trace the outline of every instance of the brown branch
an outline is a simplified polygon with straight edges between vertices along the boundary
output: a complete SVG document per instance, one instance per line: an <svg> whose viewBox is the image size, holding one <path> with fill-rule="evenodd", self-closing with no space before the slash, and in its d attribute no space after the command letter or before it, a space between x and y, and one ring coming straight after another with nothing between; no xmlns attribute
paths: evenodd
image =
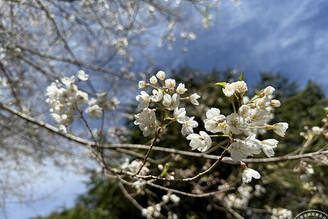
<svg viewBox="0 0 328 219"><path fill-rule="evenodd" d="M59 129L53 126L41 121L35 119L10 107L0 102L0 108L12 114L17 116L26 121L39 126L40 127L44 128L51 132L55 134L63 137L69 140L80 144L87 145L94 147L95 145L95 143L72 135L61 132Z"/></svg>
<svg viewBox="0 0 328 219"><path fill-rule="evenodd" d="M220 157L221 156L206 154L204 153L180 150L172 148L167 148L155 146L153 146L153 150L156 151L167 153L179 154L180 155L192 157L202 158L214 160L218 160ZM135 144L116 144L112 145L107 145L103 147L110 150L120 148L130 149L145 150L149 150L149 147L151 147L147 145ZM229 158L225 158L227 157L223 158L223 161L231 161L231 163L235 163Z"/></svg>
<svg viewBox="0 0 328 219"><path fill-rule="evenodd" d="M158 128L158 130L156 132L154 139L153 139L149 148L145 156L144 157L142 164L138 170L135 174L136 175L138 175L146 163L147 159L149 156L151 151L155 144L157 139L158 139L160 131L161 131L161 128ZM163 120L162 122L161 126L163 124Z"/></svg>
<svg viewBox="0 0 328 219"><path fill-rule="evenodd" d="M233 188L229 188L218 191L211 192L207 193L198 194L183 192L179 190L173 189L158 185L148 181L145 181L146 184L159 189L174 193L179 194L185 196L196 198L202 198L207 197L223 192L229 191L235 189Z"/></svg>
<svg viewBox="0 0 328 219"><path fill-rule="evenodd" d="M169 188L159 185L155 184L150 181L144 181L142 182L152 187L156 188L173 193L189 197L198 198L202 198L207 197L220 193L230 191L236 189L233 187L227 188L217 191L216 191L205 193L198 194L185 192L178 190ZM112 179L118 179L119 177L119 181L125 184L130 186L134 186L134 184L124 179L117 175L110 175L105 173L106 176Z"/></svg>
<svg viewBox="0 0 328 219"><path fill-rule="evenodd" d="M129 194L122 183L118 177L119 181L118 184L121 190L124 195L138 210L142 211L143 209L143 207Z"/></svg>
<svg viewBox="0 0 328 219"><path fill-rule="evenodd" d="M76 143L92 147L96 146L94 142L86 140L82 138L61 132L55 127L44 122L37 120L10 107L0 102L0 108L12 114L17 116L26 121L37 125L40 127L44 128L53 133ZM327 155L328 151L326 149L308 153L297 155L292 155L276 157L266 158L253 158L243 159L243 162L250 163L270 163L284 161L288 161L297 160L305 158L313 159L321 155ZM194 152L188 151L184 151L171 148L165 148L154 146L152 150L166 153L170 153L177 154L185 156L203 158L207 159L216 160L220 159L220 156ZM149 146L137 144L116 144L114 145L107 145L103 146L104 149L115 150L119 148L130 149L134 149L149 150ZM241 163L233 161L230 157L224 157L222 160L223 163L238 165Z"/></svg>

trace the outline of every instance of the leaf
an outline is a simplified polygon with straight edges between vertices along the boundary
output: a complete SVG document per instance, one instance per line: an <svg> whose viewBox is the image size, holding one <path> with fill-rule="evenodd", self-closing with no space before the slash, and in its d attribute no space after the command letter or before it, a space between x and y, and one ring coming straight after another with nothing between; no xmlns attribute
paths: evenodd
<svg viewBox="0 0 328 219"><path fill-rule="evenodd" d="M214 85L219 85L224 87L228 84L225 82L219 82Z"/></svg>
<svg viewBox="0 0 328 219"><path fill-rule="evenodd" d="M238 80L241 81L243 81L244 73L245 70L243 69L241 74Z"/></svg>

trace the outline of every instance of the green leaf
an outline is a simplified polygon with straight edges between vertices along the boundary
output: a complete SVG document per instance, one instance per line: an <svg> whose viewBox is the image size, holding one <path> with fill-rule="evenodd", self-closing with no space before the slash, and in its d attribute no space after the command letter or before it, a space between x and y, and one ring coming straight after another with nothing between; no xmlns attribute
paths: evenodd
<svg viewBox="0 0 328 219"><path fill-rule="evenodd" d="M243 69L241 74L238 80L241 81L243 81L244 73L244 69Z"/></svg>
<svg viewBox="0 0 328 219"><path fill-rule="evenodd" d="M224 87L228 84L225 82L219 82L214 85L219 85Z"/></svg>

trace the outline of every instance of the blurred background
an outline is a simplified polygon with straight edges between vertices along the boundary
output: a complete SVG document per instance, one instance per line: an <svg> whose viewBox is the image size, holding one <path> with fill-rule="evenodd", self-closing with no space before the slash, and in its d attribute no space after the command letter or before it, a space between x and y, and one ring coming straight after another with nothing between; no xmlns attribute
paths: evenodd
<svg viewBox="0 0 328 219"><path fill-rule="evenodd" d="M104 115L102 133L106 138L106 143L147 143L148 139L141 138L141 131L134 126L132 121L137 105L135 100L139 80L147 80L159 70L164 70L168 76L186 84L189 94L196 92L201 96L199 109L189 108L200 124L208 107L219 107L224 113L232 109L225 103L221 89L213 85L219 81L235 81L244 69L250 96L268 85L274 85L276 98L281 100L283 106L276 110L274 121L287 121L290 127L286 138L279 138L280 143L275 156L291 155L315 152L324 147L327 141L323 131L316 135L311 128L318 126L325 128L325 109L328 105L326 94L328 90L328 49L327 2L323 0L313 1L278 1L216 1L180 0L172 1L130 0L126 1L92 0L7 0L0 0L0 52L1 102L36 119L56 125L51 119L45 95L48 85L64 76L70 77L83 69L91 78L80 87L92 97L97 97L96 92L106 92L109 98L116 97L120 103L117 107ZM88 154L87 149L14 116L0 106L0 208L0 217L9 218L139 218L141 214L123 195L115 182L101 175L97 164ZM327 191L327 155L316 157L269 163L255 163L250 165L261 172L262 179L252 183L246 188L242 187L240 168L225 164L219 167L198 186L213 189L226 184L237 188L224 196L228 204L239 214L246 218L274 218L274 211L288 217L287 208L295 216L302 211L309 209L328 210ZM235 218L216 200L224 197L214 197L201 199L183 198L178 206L171 206L179 218L204 218L214 214L221 218ZM212 161L172 157L172 166L182 171L192 167L193 174ZM178 127L172 127L169 133L174 137L161 141L161 146L168 147L178 141L180 150L189 149L188 143L180 134ZM90 138L81 122L75 121L68 131L79 137ZM188 184L177 188L184 190L195 190L197 186ZM99 131L100 122L89 120L95 132ZM112 156L120 161L127 156L113 153ZM147 206L146 200L140 196L137 201ZM166 158L164 154L152 154L159 159Z"/></svg>

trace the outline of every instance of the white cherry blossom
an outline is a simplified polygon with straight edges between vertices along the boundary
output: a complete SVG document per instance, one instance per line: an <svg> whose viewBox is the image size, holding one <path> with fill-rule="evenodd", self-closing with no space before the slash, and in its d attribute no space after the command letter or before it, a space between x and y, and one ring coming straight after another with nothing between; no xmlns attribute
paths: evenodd
<svg viewBox="0 0 328 219"><path fill-rule="evenodd" d="M246 105L242 105L238 110L239 115L244 118L248 118L251 114L251 110L250 106Z"/></svg>
<svg viewBox="0 0 328 219"><path fill-rule="evenodd" d="M150 98L148 94L149 93L144 92L146 91L141 91L141 94L136 96L136 99L139 103L137 109L139 111L143 109L148 107L149 106Z"/></svg>
<svg viewBox="0 0 328 219"><path fill-rule="evenodd" d="M228 83L222 90L225 95L225 96L230 97L234 95L236 90L235 84L231 83L232 84Z"/></svg>
<svg viewBox="0 0 328 219"><path fill-rule="evenodd" d="M135 114L135 119L134 124L137 125L143 124L147 124L155 122L156 118L156 115L154 111L148 108L144 108L142 112L136 115Z"/></svg>
<svg viewBox="0 0 328 219"><path fill-rule="evenodd" d="M63 84L67 87L70 86L70 85L75 83L75 76L71 76L70 78L66 77L63 77L61 80Z"/></svg>
<svg viewBox="0 0 328 219"><path fill-rule="evenodd" d="M181 109L176 108L174 111L174 118L181 124L185 123L186 117L186 112L185 108L179 108Z"/></svg>
<svg viewBox="0 0 328 219"><path fill-rule="evenodd" d="M223 132L225 134L229 134L229 127L226 122L225 120L225 116L221 114L220 115L220 110L216 108L212 108L206 112L206 118L208 118L204 120L205 125L205 129L213 133Z"/></svg>
<svg viewBox="0 0 328 219"><path fill-rule="evenodd" d="M194 119L194 117L187 117L186 115L185 119L184 123L183 123L181 131L182 135L188 135L193 133L193 128L199 127L198 126L197 120L196 122Z"/></svg>
<svg viewBox="0 0 328 219"><path fill-rule="evenodd" d="M196 100L200 98L200 96L196 93L195 93L190 96L190 100L193 105L199 105L199 102Z"/></svg>
<svg viewBox="0 0 328 219"><path fill-rule="evenodd" d="M174 93L176 94L173 94L172 96L168 94L165 94L163 98L163 105L169 110L173 110L179 106L180 102L179 98L180 98L178 94Z"/></svg>
<svg viewBox="0 0 328 219"><path fill-rule="evenodd" d="M247 168L243 171L242 178L243 183L248 183L252 181L252 178L256 179L260 179L261 177L260 173L255 170L250 168Z"/></svg>
<svg viewBox="0 0 328 219"><path fill-rule="evenodd" d="M261 151L261 145L260 141L255 138L255 134L252 134L245 140L244 141L238 140L234 142L229 146L228 151L229 151L231 156L234 161L241 161L249 156L251 156L255 154L259 154Z"/></svg>
<svg viewBox="0 0 328 219"><path fill-rule="evenodd" d="M176 91L177 93L181 95L185 93L187 90L185 87L185 84L181 83L180 83L177 88Z"/></svg>
<svg viewBox="0 0 328 219"><path fill-rule="evenodd" d="M245 94L248 90L247 85L244 81L236 81L238 82L234 82L234 86L237 92L241 94Z"/></svg>
<svg viewBox="0 0 328 219"><path fill-rule="evenodd" d="M166 79L165 82L165 86L171 90L175 89L176 83L177 82L173 79Z"/></svg>
<svg viewBox="0 0 328 219"><path fill-rule="evenodd" d="M267 97L269 96L264 96L260 98L258 98L258 99L254 101L255 105L259 108L262 108L263 109L267 107L271 104L271 100Z"/></svg>
<svg viewBox="0 0 328 219"><path fill-rule="evenodd" d="M281 123L274 124L272 127L274 132L278 135L282 137L286 136L285 135L285 133L288 128L288 123L284 122L279 122Z"/></svg>
<svg viewBox="0 0 328 219"><path fill-rule="evenodd" d="M237 114L238 113L234 113L229 115L228 115L226 119L228 124L230 128L230 131L234 134L241 134L247 127L247 125L245 119Z"/></svg>
<svg viewBox="0 0 328 219"><path fill-rule="evenodd" d="M251 114L249 118L249 125L252 126L260 126L265 124L269 121L271 117L271 113L264 109L256 108L255 109L251 109Z"/></svg>
<svg viewBox="0 0 328 219"><path fill-rule="evenodd" d="M157 129L156 122L152 122L154 123L143 123L139 125L140 130L142 130L143 134L145 137L151 135L155 134L155 133Z"/></svg>
<svg viewBox="0 0 328 219"><path fill-rule="evenodd" d="M201 130L199 134L192 134L188 135L186 139L191 141L190 143L190 147L194 150L196 149L202 152L204 152L208 150L211 146L212 145L212 141L210 137L206 132L202 131Z"/></svg>
<svg viewBox="0 0 328 219"><path fill-rule="evenodd" d="M151 100L154 102L158 102L162 100L163 96L163 92L160 88L159 90L155 89L152 91L153 95L151 96Z"/></svg>
<svg viewBox="0 0 328 219"><path fill-rule="evenodd" d="M94 106L89 106L85 111L89 116L90 118L99 119L100 119L103 111L102 108L101 108L97 105L92 105Z"/></svg>
<svg viewBox="0 0 328 219"><path fill-rule="evenodd" d="M85 73L85 71L84 70L80 70L79 72L78 70L78 78L82 81L87 81L89 79L89 75Z"/></svg>
<svg viewBox="0 0 328 219"><path fill-rule="evenodd" d="M78 92L77 90L76 98L76 102L78 106L85 104L88 104L89 103L88 94L85 92L79 90Z"/></svg>
<svg viewBox="0 0 328 219"><path fill-rule="evenodd" d="M265 153L267 157L271 157L274 156L275 151L274 153L273 147L274 148L276 148L279 142L275 139L268 139L261 141L262 145L262 149L264 153Z"/></svg>
<svg viewBox="0 0 328 219"><path fill-rule="evenodd" d="M156 116L155 112L152 110L148 108L144 108L142 112L136 115L135 114L135 119L134 123L135 125L139 125L139 127L145 137L151 135L155 133L157 129L156 122L157 124Z"/></svg>

